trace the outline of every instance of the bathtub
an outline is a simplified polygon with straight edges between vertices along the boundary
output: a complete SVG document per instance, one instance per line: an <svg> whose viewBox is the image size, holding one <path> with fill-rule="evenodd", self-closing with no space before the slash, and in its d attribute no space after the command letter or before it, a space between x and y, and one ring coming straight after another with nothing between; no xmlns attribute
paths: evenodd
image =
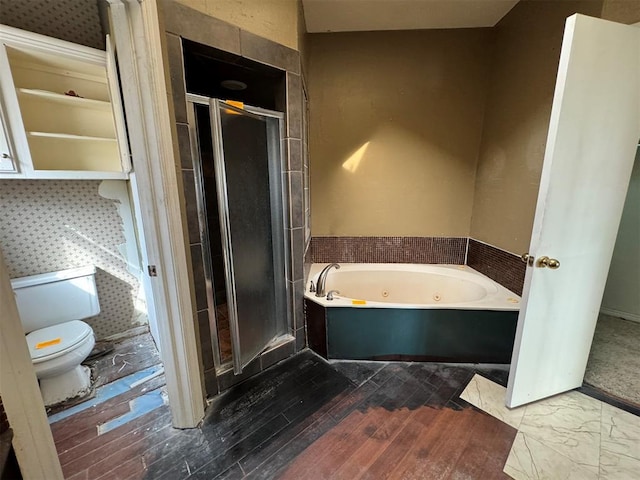
<svg viewBox="0 0 640 480"><path fill-rule="evenodd" d="M327 300L326 296L318 297L311 290L311 281L316 286L319 273L327 264L313 264L305 290L305 304L307 316L307 333L310 348L327 358L341 359L430 361L489 363L510 363L520 302L520 297L470 267L461 265L379 264L352 264L344 263L339 270L333 269L328 274L325 285L325 294L331 290L339 290L332 300Z"/></svg>

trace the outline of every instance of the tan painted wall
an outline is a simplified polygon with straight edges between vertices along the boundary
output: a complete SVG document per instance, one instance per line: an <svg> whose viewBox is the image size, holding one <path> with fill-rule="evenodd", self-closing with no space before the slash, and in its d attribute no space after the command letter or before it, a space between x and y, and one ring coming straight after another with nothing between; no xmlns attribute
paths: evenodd
<svg viewBox="0 0 640 480"><path fill-rule="evenodd" d="M308 70L308 35L306 29L303 4L302 5L302 0L298 0L298 23L297 27L298 31L297 45L301 60L302 73L306 78L306 73Z"/></svg>
<svg viewBox="0 0 640 480"><path fill-rule="evenodd" d="M636 0L604 0L601 18L625 24L634 24L640 22L640 1Z"/></svg>
<svg viewBox="0 0 640 480"><path fill-rule="evenodd" d="M481 134L488 67L488 30L467 30L316 34L309 35L309 58L311 197L312 234L316 236L467 236L469 231L477 153Z"/></svg>
<svg viewBox="0 0 640 480"><path fill-rule="evenodd" d="M557 71L565 19L572 14L578 12L598 17L602 7L601 2L591 1L578 2L568 1L531 1L523 0L494 28L495 38L494 56L476 179L471 237L515 253L525 252L528 248L531 234Z"/></svg>
<svg viewBox="0 0 640 480"><path fill-rule="evenodd" d="M219 19L237 26L245 30L294 49L298 50L298 16L299 4L298 0L175 0L180 3Z"/></svg>
<svg viewBox="0 0 640 480"><path fill-rule="evenodd" d="M615 312L624 318L640 321L640 273L640 146L636 153L634 168L631 177L609 272L601 308L610 312Z"/></svg>

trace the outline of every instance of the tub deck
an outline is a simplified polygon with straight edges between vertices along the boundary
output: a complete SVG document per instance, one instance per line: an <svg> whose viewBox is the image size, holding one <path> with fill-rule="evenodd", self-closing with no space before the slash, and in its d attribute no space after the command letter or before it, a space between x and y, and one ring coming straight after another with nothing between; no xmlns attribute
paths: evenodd
<svg viewBox="0 0 640 480"><path fill-rule="evenodd" d="M346 271L351 283L344 281L346 295L350 291L364 291L365 297L362 301L345 296L331 300L306 292L305 297L308 341L311 348L326 359L427 361L470 363L510 363L511 359L519 311L519 297L490 279L466 266L450 266L378 264L370 265L344 264L342 269L328 274L326 291L340 284L339 274ZM433 284L433 278L443 277L450 286L441 290L443 298L456 298L454 302L419 303L420 298L430 298L431 294L425 295L429 290L420 285L421 273L425 274L425 283ZM375 300L378 291L398 290L398 288L415 291L405 296L416 300L409 305ZM351 279L361 271L367 288L359 290ZM456 282L450 279L460 280L461 290L471 291L469 299L465 300L459 292L446 289L456 287ZM398 273L407 272L408 280L403 284ZM313 265L312 274L318 271L323 265ZM478 295L478 289L482 289L486 294ZM440 292L438 285L430 288ZM471 290L468 285L477 281ZM392 274L385 275L387 267ZM387 284L388 277L394 281ZM399 282L399 287L392 282Z"/></svg>

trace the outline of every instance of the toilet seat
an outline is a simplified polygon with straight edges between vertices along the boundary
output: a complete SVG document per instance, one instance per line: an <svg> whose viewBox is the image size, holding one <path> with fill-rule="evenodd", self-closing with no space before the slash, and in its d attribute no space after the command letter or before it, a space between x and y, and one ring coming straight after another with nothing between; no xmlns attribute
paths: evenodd
<svg viewBox="0 0 640 480"><path fill-rule="evenodd" d="M92 334L92 328L85 322L78 320L74 320L33 331L26 335L27 342L32 361L35 365L64 355L75 348L79 344Z"/></svg>

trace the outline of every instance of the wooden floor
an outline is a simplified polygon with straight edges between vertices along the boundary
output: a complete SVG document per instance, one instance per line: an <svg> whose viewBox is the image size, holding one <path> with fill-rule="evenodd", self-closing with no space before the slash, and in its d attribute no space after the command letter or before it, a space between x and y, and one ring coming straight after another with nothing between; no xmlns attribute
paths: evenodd
<svg viewBox="0 0 640 480"><path fill-rule="evenodd" d="M117 341L113 345L113 351L86 364L91 367L94 380L95 392L82 402L71 401L64 408L56 407L50 409L49 413L51 421L71 408L77 408L81 403L94 405L50 425L61 464L66 478L97 478L112 468L109 458L111 454L126 448L132 441L138 441L151 432L145 428L153 421L157 421L166 427L170 426L170 414L167 406L157 402L153 411L127 421L124 425L107 432L103 432L110 422L125 420L131 416L135 408L133 403L146 396L160 395L165 383L165 375L159 375L133 388L127 388L121 393L98 403L96 394L101 390L112 388L120 381L150 369L161 370L162 366L154 341L148 332Z"/></svg>
<svg viewBox="0 0 640 480"><path fill-rule="evenodd" d="M222 364L232 361L232 352L230 330L227 304L216 305L216 320L220 358Z"/></svg>
<svg viewBox="0 0 640 480"><path fill-rule="evenodd" d="M160 388L165 379L157 377L91 411L86 411L54 424L53 431L66 479L211 479L216 478L295 479L416 478L427 479L454 478L477 479L508 478L501 471L517 431L457 398L475 372L472 368L446 366L431 364L341 362L331 365L307 350L229 390L211 403L202 428L182 431L171 428L168 406L161 405L145 415L102 434L96 426L125 412L134 396ZM483 372L503 383L505 372Z"/></svg>

